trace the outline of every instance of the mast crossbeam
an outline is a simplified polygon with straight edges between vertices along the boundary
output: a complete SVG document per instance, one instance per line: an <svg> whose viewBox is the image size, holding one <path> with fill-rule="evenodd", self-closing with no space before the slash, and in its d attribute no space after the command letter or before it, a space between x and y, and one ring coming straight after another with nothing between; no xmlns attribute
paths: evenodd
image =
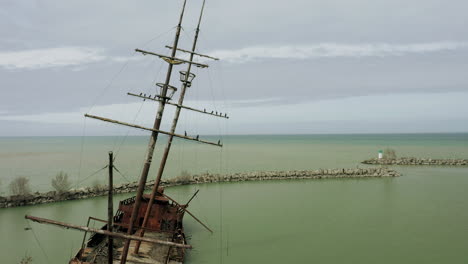
<svg viewBox="0 0 468 264"><path fill-rule="evenodd" d="M149 128L138 125L133 124L119 121L111 119L101 117L87 114L85 114L85 117L91 118L99 120L116 124L118 124L131 127L154 132L172 136L184 139L198 142L216 146L221 147L223 146L219 140L218 143L216 143L199 139L198 136L195 138L183 135L168 132L157 129Z"/></svg>
<svg viewBox="0 0 468 264"><path fill-rule="evenodd" d="M171 64L179 64L183 63L192 64L198 67L205 68L209 67L209 65L195 62L186 60L184 59L168 56L152 52L142 50L138 49L135 49L136 52L139 52L145 55L148 54L157 56L163 59L167 62Z"/></svg>
<svg viewBox="0 0 468 264"><path fill-rule="evenodd" d="M207 111L206 109L202 110L190 107L167 101L166 100L166 104L172 105L178 107L189 110L205 114L223 118L229 119L229 116L225 113L224 115L221 113L216 114L215 111ZM147 100L158 101L165 100L160 97L161 96L156 95L153 97L142 95L140 95L128 92L127 95L138 97Z"/></svg>
<svg viewBox="0 0 468 264"><path fill-rule="evenodd" d="M219 60L219 58L214 57L207 55L202 54L190 51L179 48L176 49L179 51L181 51L186 53L193 54L198 56L207 58L215 60ZM164 46L169 49L173 49L174 48L168 45Z"/></svg>
<svg viewBox="0 0 468 264"><path fill-rule="evenodd" d="M181 244L169 241L160 240L156 239L141 237L133 235L128 235L121 233L111 232L106 230L93 228L66 223L48 219L26 215L25 214L25 219L28 219L38 223L45 224L49 224L61 227L68 228L81 231L90 232L99 234L119 238L133 240L151 243L154 244L158 244L181 248L187 248L191 249L193 246L186 244Z"/></svg>

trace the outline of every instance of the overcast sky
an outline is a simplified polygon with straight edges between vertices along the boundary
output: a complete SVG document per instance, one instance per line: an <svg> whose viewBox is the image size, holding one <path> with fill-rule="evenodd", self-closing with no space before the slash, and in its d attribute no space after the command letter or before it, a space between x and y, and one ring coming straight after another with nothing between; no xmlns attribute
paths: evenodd
<svg viewBox="0 0 468 264"><path fill-rule="evenodd" d="M208 69L195 69L197 76L186 97L186 105L229 113L229 121L193 113L183 113L180 129L202 134L355 133L461 132L468 132L468 62L467 1L419 0L331 0L247 1L207 0L198 52L219 57L220 61L200 60L211 65ZM136 54L133 49L138 48L166 54L170 51L163 46L172 44L182 0L99 1L17 0L1 0L0 5L0 136L37 135L102 135L126 133L127 129L82 118L87 113L151 126L157 107L154 102L146 102L127 96L126 92L156 94L155 82L163 82L167 64L155 57ZM189 0L179 47L190 49L202 0ZM165 114L165 129L172 118L174 107L167 106ZM171 84L180 88L177 72L187 66L177 66Z"/></svg>

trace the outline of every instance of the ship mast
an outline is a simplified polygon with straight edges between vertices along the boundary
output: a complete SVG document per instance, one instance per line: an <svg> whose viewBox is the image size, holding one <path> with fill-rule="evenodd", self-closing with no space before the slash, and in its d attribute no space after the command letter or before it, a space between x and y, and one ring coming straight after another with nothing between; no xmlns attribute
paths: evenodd
<svg viewBox="0 0 468 264"><path fill-rule="evenodd" d="M127 233L129 235L133 234L133 229L140 207L143 194L152 160L153 155L157 139L159 133L155 131L152 131L148 147L147 154L137 190L136 197L131 216ZM161 123L166 101L164 97L166 97L169 84L170 83L173 66L173 64L169 62L165 82L160 96L164 99L160 101L153 128L156 130L159 130ZM182 9L177 27L174 41L174 45L175 49L172 50L171 57L175 57L179 40L181 30L181 26L185 9L186 4L186 0L184 0ZM126 261L131 240L126 240L123 250L122 254L121 263L124 264L127 262Z"/></svg>
<svg viewBox="0 0 468 264"><path fill-rule="evenodd" d="M139 236L143 237L148 221L157 191L160 184L167 160L171 147L173 139L173 135L169 135L169 136L161 161L156 180L155 180L145 214L144 218L139 235ZM174 134L176 129L185 95L186 91L195 75L191 73L192 64L189 62L186 72L180 71L181 75L182 87L174 117L172 123L170 133ZM192 62L195 54L200 28L201 21L205 4L205 0L203 0L202 8L201 9L197 27L196 29L191 52L189 61ZM141 241L137 241L134 251L137 255L141 244ZM177 48L174 44L174 47L170 47L174 53Z"/></svg>

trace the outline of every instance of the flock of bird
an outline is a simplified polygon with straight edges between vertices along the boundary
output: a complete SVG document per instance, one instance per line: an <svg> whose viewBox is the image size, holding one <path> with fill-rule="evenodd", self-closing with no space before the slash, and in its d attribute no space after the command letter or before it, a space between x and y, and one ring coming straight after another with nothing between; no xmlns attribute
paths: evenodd
<svg viewBox="0 0 468 264"><path fill-rule="evenodd" d="M155 99L160 96L156 95L155 94L154 98L151 97L151 95L147 96L146 95L145 93L140 93L139 96L142 97L143 97L144 102L147 98L148 99ZM223 115L220 111L219 115L217 111L212 111L208 114L210 114L218 116L223 116ZM188 132L184 131L184 136L187 137L188 137L187 133ZM195 139L196 140L198 141L199 139L199 135L197 135ZM203 111L204 113L208 113L205 108ZM221 141L219 139L218 141L218 145L220 145ZM227 115L225 112L224 117L227 117Z"/></svg>
<svg viewBox="0 0 468 264"><path fill-rule="evenodd" d="M212 111L209 113L208 113L205 108L203 111L205 113L214 115L218 116L222 116L227 117L227 115L225 112L223 116L223 113L219 112L219 115L217 111ZM151 95L147 96L146 95L145 93L140 93L139 96L144 98L143 99L145 102L146 100L147 99L157 99L155 98L160 97L159 95L155 95L154 98L151 97Z"/></svg>

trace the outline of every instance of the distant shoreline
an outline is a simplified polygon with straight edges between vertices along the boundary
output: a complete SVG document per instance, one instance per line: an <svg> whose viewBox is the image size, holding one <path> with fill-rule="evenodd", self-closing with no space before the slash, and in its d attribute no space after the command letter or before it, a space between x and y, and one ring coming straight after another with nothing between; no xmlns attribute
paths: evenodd
<svg viewBox="0 0 468 264"><path fill-rule="evenodd" d="M414 166L418 165L447 166L468 166L468 159L438 159L422 158L404 157L401 158L391 159L379 159L375 158L363 161L362 164L375 165L410 165Z"/></svg>
<svg viewBox="0 0 468 264"><path fill-rule="evenodd" d="M178 177L162 181L162 186L167 187L186 185L213 183L251 181L280 180L315 179L364 178L387 177L397 177L402 176L397 171L386 168L362 168L344 169L326 169L312 170L290 171L265 171L227 174L225 175L207 173L203 174L185 177ZM70 190L70 191L60 194L54 191L43 193L35 193L30 195L18 196L0 197L0 208L6 208L51 203L70 200L77 200L107 195L108 188L104 186L94 188L90 187ZM115 185L114 189L115 194L135 192L139 184L134 182ZM146 189L151 189L153 182L146 183Z"/></svg>

